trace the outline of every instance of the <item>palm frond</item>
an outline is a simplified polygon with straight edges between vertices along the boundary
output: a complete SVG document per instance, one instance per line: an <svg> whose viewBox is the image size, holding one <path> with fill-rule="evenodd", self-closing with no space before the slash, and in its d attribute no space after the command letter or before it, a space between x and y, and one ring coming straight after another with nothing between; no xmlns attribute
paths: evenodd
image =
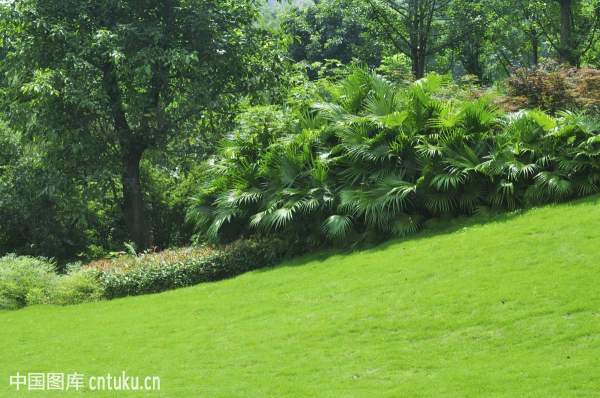
<svg viewBox="0 0 600 398"><path fill-rule="evenodd" d="M417 215L400 214L395 217L393 222L392 229L393 234L397 236L406 236L417 232L422 228L421 222L422 218Z"/></svg>
<svg viewBox="0 0 600 398"><path fill-rule="evenodd" d="M332 215L327 218L323 223L321 227L322 231L328 239L335 240L341 240L345 238L349 233L352 229L352 221L350 217L343 215Z"/></svg>

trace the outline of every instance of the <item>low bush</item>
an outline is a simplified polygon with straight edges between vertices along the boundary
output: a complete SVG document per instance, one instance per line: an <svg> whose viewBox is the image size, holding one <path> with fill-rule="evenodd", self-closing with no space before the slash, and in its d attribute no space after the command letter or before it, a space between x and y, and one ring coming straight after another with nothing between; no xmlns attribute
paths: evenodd
<svg viewBox="0 0 600 398"><path fill-rule="evenodd" d="M48 302L52 304L61 305L68 305L77 304L94 301L98 301L104 297L104 291L98 280L98 272L93 270L80 270L58 278L55 281L50 292Z"/></svg>
<svg viewBox="0 0 600 398"><path fill-rule="evenodd" d="M275 239L271 240L247 240L239 241L217 249L209 248L186 249L179 251L172 251L138 257L129 257L90 265L98 272L98 279L106 297L110 299L118 297L154 293L181 287L189 286L203 282L217 281L257 269L272 266L287 256L297 255L304 252L304 245L299 242L291 245L284 240Z"/></svg>
<svg viewBox="0 0 600 398"><path fill-rule="evenodd" d="M579 69L559 64L555 62L545 62L533 68L521 68L514 70L513 74L507 81L509 98L503 99L509 110L521 109L524 107L539 108L552 112L569 109L585 109L589 111L597 111L600 104L600 70L590 69Z"/></svg>
<svg viewBox="0 0 600 398"><path fill-rule="evenodd" d="M205 282L216 281L242 274L249 271L274 265L286 257L302 254L307 251L306 243L292 242L276 239L265 240L255 239L253 240L241 240L218 248L208 247L193 247L136 256L132 255L93 262L83 267L69 267L69 273L65 275L56 274L53 264L46 260L11 255L0 259L0 309L15 309L37 304L69 305L127 296L155 293Z"/></svg>
<svg viewBox="0 0 600 398"><path fill-rule="evenodd" d="M534 108L537 107L554 112L562 109L566 109L574 105L575 100L568 81L569 69L557 63L554 62L550 63L544 63L534 68L522 68L516 69L511 77L507 80L509 95L513 97L523 97L527 99L527 105Z"/></svg>
<svg viewBox="0 0 600 398"><path fill-rule="evenodd" d="M44 304L69 305L98 300L104 296L103 290L98 279L98 272L94 270L75 270L65 275L58 275L55 271L55 264L45 259L11 255L0 258L0 309L15 310L29 305Z"/></svg>
<svg viewBox="0 0 600 398"><path fill-rule="evenodd" d="M52 287L57 277L55 270L54 264L44 259L39 259L28 257L20 257L13 255L9 255L4 257L0 258L0 309L16 309L24 307L31 304L35 304L47 301Z"/></svg>
<svg viewBox="0 0 600 398"><path fill-rule="evenodd" d="M181 262L186 262L190 260L208 256L214 253L216 249L206 246L201 246L197 247L190 247L166 250L158 252L147 252L136 255L127 254L123 253L115 257L96 260L84 266L84 269L91 269L99 271L120 270L127 270L142 265L146 266L152 264L167 264Z"/></svg>

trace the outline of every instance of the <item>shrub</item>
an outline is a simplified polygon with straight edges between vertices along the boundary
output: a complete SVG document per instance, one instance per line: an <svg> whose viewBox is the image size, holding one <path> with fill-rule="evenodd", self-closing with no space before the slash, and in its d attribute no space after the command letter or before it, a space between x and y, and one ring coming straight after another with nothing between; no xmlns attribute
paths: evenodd
<svg viewBox="0 0 600 398"><path fill-rule="evenodd" d="M553 62L546 62L534 68L519 68L514 71L512 76L507 80L509 95L513 97L523 97L527 99L527 105L532 108L540 108L548 110L552 112L573 107L575 103L575 98L571 90L572 83L568 80L572 72L569 68Z"/></svg>
<svg viewBox="0 0 600 398"><path fill-rule="evenodd" d="M223 146L227 151L219 154L207 167L213 170L189 211L189 219L196 223L200 235L218 241L236 231L235 237L259 236L292 237L352 245L406 235L419 229L430 218L474 215L482 206L497 210L508 210L589 195L600 191L600 117L579 112L559 112L553 116L540 110L528 110L507 114L495 108L492 95L476 93L467 81L460 96L446 77L432 74L405 87L400 87L367 70L357 68L343 80L325 85L310 112L290 109L286 116L297 120L291 129L260 151L257 158L249 162L244 154L249 152L245 141L227 138ZM541 99L554 106L563 103L561 89L548 89L563 84L560 80L544 77L540 87L547 91ZM530 90L528 79L523 84L523 90Z"/></svg>
<svg viewBox="0 0 600 398"><path fill-rule="evenodd" d="M176 249L172 249L159 252L154 252L142 253L138 255L125 254L112 258L96 260L84 266L83 269L91 269L99 271L120 270L126 270L140 266L145 266L176 263L179 262L186 262L195 259L208 256L214 253L216 249L205 246L189 247Z"/></svg>
<svg viewBox="0 0 600 398"><path fill-rule="evenodd" d="M411 65L411 60L404 54L394 54L396 55L388 56L383 58L381 64L377 69L377 72L383 76L394 82L402 84L409 84L413 79Z"/></svg>
<svg viewBox="0 0 600 398"><path fill-rule="evenodd" d="M26 257L8 256L0 260L0 309L15 309L34 304L45 304L68 305L140 294L154 293L204 282L216 281L242 274L249 271L274 265L285 257L297 255L308 251L302 242L290 242L279 239L259 240L242 240L218 248L206 247L187 248L156 253L149 253L138 256L123 256L110 260L100 260L81 268L76 264L68 267L70 273L60 276L55 273L53 265L45 260Z"/></svg>
<svg viewBox="0 0 600 398"><path fill-rule="evenodd" d="M576 99L576 103L578 107L588 110L597 114L600 113L600 70L596 69L590 69L587 68L583 69L572 70L573 74L571 78L573 89L572 88L573 95Z"/></svg>
<svg viewBox="0 0 600 398"><path fill-rule="evenodd" d="M600 107L600 70L592 69L579 69L561 65L556 63L546 62L535 68L522 68L516 69L511 77L507 81L509 97L504 100L509 110L522 107L539 108L552 112L574 108L597 112Z"/></svg>
<svg viewBox="0 0 600 398"><path fill-rule="evenodd" d="M248 240L236 242L218 249L211 249L207 248L184 251L185 254L178 256L173 254L148 256L137 259L129 259L125 262L117 260L112 267L105 264L99 270L98 278L106 298L112 298L160 292L171 289L193 285L202 282L216 281L239 275L245 272L274 265L288 255L296 255L304 252L303 246L297 243L292 245L282 240L275 239L271 240ZM196 253L198 256L191 256L190 253Z"/></svg>
<svg viewBox="0 0 600 398"><path fill-rule="evenodd" d="M98 272L94 270L79 270L74 268L71 273L60 277L55 271L55 265L45 259L8 255L0 259L0 309L18 309L28 305L43 304L49 304L66 305L98 300L104 296L103 291L98 279Z"/></svg>
<svg viewBox="0 0 600 398"><path fill-rule="evenodd" d="M14 255L9 255L4 257L0 258L0 309L17 309L32 304L46 303L49 299L51 289L57 277L54 264L44 259L40 259L28 257L18 257Z"/></svg>
<svg viewBox="0 0 600 398"><path fill-rule="evenodd" d="M81 270L56 278L51 290L48 302L52 304L63 305L69 305L101 300L104 295L103 289L98 280L98 272L94 270Z"/></svg>

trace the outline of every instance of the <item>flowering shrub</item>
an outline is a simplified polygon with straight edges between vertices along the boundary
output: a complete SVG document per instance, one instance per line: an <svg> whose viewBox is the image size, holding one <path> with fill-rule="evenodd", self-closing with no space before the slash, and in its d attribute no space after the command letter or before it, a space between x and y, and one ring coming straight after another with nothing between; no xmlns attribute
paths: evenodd
<svg viewBox="0 0 600 398"><path fill-rule="evenodd" d="M98 271L98 278L106 298L113 298L159 292L176 288L194 285L203 282L215 281L239 275L245 272L274 265L288 255L302 254L302 245L291 245L284 240L273 240L245 240L236 242L218 249L212 248L192 248L179 251L171 251L139 257L133 257L105 262L97 262L89 265Z"/></svg>

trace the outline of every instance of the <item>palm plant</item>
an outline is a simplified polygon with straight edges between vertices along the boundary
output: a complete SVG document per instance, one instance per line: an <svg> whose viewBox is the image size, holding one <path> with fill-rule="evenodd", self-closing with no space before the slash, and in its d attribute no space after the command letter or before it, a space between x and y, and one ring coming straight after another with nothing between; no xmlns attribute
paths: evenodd
<svg viewBox="0 0 600 398"><path fill-rule="evenodd" d="M530 204L556 201L600 191L600 119L577 113L562 113L557 118L536 110L505 115L493 106L491 98L483 97L472 100L448 98L443 76L431 75L408 86L398 87L365 69L355 67L339 82L320 82L313 108L288 108L283 111L267 107L251 108L240 123L240 130L226 139L217 159L207 167L207 182L188 215L207 236L213 239L233 233L233 237L249 234L283 234L289 237L300 236L318 242L323 240L355 242L371 237L384 237L415 232L425 219L442 215L470 214L483 207L512 209Z"/></svg>

